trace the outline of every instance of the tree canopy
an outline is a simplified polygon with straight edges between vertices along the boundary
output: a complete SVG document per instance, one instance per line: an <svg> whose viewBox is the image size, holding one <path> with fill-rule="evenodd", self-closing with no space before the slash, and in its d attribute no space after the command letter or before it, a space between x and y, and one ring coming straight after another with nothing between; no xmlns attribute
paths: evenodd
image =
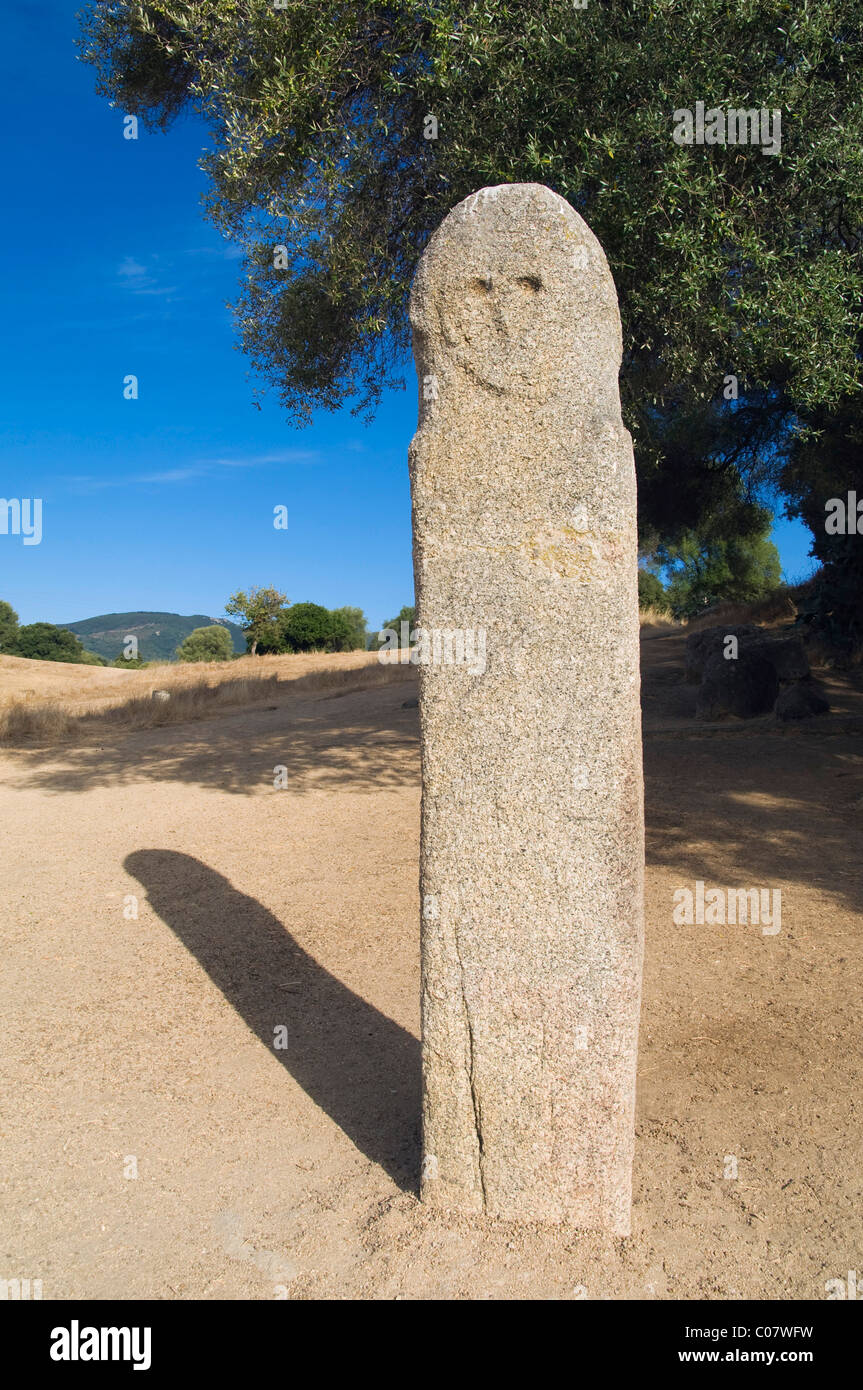
<svg viewBox="0 0 863 1390"><path fill-rule="evenodd" d="M307 423L315 406L372 412L384 388L400 380L410 342L406 299L416 264L430 234L458 201L482 185L538 180L562 194L583 215L605 249L618 288L624 336L622 402L637 454L642 530L672 540L713 517L728 517L730 500L758 507L759 491L784 484L783 454L799 420L827 418L860 387L863 177L863 8L854 0L794 6L786 0L627 0L578 8L570 1L401 0L347 5L337 0L197 0L93 0L83 9L82 57L96 68L99 91L162 130L189 105L210 124L208 215L243 248L244 283L235 307L239 338L263 382L274 386L292 423ZM754 144L678 144L674 116L699 101L711 108L780 112L782 141L774 154Z"/></svg>
<svg viewBox="0 0 863 1390"><path fill-rule="evenodd" d="M14 654L14 648L19 628L19 621L18 614L6 600L0 600L0 653Z"/></svg>
<svg viewBox="0 0 863 1390"><path fill-rule="evenodd" d="M649 609L660 611L669 611L668 598L665 589L659 576L647 569L640 567L638 571L638 592L639 608L644 610Z"/></svg>
<svg viewBox="0 0 863 1390"><path fill-rule="evenodd" d="M367 620L364 611L357 606L344 606L338 609L331 610L332 623L331 630L331 640L334 650L349 650L364 649L368 643Z"/></svg>
<svg viewBox="0 0 863 1390"><path fill-rule="evenodd" d="M101 657L85 649L77 636L69 630L47 622L37 622L19 627L11 646L5 649L8 654L35 659L95 665L106 665Z"/></svg>
<svg viewBox="0 0 863 1390"><path fill-rule="evenodd" d="M397 616L384 622L381 627L374 635L374 646L379 649L386 646L393 642L393 638L381 636L385 633L395 634L394 646L398 647L410 645L410 633L414 630L416 619L416 611L415 606L409 605L401 608ZM403 623L408 625L403 632L402 627Z"/></svg>
<svg viewBox="0 0 863 1390"><path fill-rule="evenodd" d="M250 654L255 655L259 648L263 651L279 650L279 623L286 600L286 595L272 586L257 587L253 586L248 593L242 590L232 594L225 606L225 612L233 616L239 616L244 619L243 628Z"/></svg>
<svg viewBox="0 0 863 1390"><path fill-rule="evenodd" d="M267 0L119 0L85 6L81 55L97 68L100 91L153 126L165 127L188 102L204 114L211 126L209 214L250 255L240 325L246 346L299 420L313 402L333 406L359 391L363 403L375 399L385 379L385 337L407 347L406 291L427 236L456 202L482 184L541 180L568 198L600 237L616 279L626 334L626 393L665 395L671 385L687 382L704 400L716 397L727 370L754 387L782 381L801 404L835 398L860 378L857 351L861 273L858 239L863 183L863 106L858 75L863 57L863 13L854 0L828 0L814 7L746 0L730 12L725 0L665 0L576 9L570 0L488 6L481 0L406 0L346 6L339 0L294 0L278 10ZM673 141L673 113L700 98L709 106L778 109L784 114L781 153L766 156L758 146L682 146ZM273 266L276 245L287 247L287 265ZM429 113L438 122L437 139L425 139Z"/></svg>
<svg viewBox="0 0 863 1390"><path fill-rule="evenodd" d="M333 616L329 610L322 606L311 602L303 602L294 604L285 611L280 622L280 630L282 641L281 651L300 652L328 649L333 633ZM343 633L345 627L339 625Z"/></svg>
<svg viewBox="0 0 863 1390"><path fill-rule="evenodd" d="M667 568L670 576L664 598L676 618L690 618L718 600L743 603L753 602L777 587L782 576L778 551L769 538L772 517L766 509L746 508L738 513L736 525L730 525L726 519L683 534L677 542L659 545L656 560Z"/></svg>

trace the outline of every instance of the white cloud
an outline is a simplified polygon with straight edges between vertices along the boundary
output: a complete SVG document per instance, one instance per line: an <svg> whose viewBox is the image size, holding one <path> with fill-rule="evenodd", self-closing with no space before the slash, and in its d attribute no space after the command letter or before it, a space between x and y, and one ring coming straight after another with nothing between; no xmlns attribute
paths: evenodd
<svg viewBox="0 0 863 1390"><path fill-rule="evenodd" d="M176 286L160 284L154 273L144 264L136 260L131 256L127 256L121 263L116 272L119 279L120 287L136 295L157 296L170 295L176 293Z"/></svg>
<svg viewBox="0 0 863 1390"><path fill-rule="evenodd" d="M117 272L121 277L132 278L139 278L146 275L146 267L135 260L131 257L126 257L119 267Z"/></svg>
<svg viewBox="0 0 863 1390"><path fill-rule="evenodd" d="M319 450L288 449L277 452L233 458L223 458L194 461L186 465L171 469L122 477L115 476L101 477L90 475L78 475L65 479L77 491L96 491L108 488L158 484L165 485L188 482L194 479L212 475L220 468L254 468L275 465L318 463L324 458Z"/></svg>

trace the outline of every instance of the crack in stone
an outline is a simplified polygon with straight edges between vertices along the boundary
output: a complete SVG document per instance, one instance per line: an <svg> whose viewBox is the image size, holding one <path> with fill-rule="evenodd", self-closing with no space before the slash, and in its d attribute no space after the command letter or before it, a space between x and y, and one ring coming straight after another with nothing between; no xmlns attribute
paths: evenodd
<svg viewBox="0 0 863 1390"><path fill-rule="evenodd" d="M467 1034L469 1058L467 1073L470 1090L474 1121L474 1128L477 1144L478 1167L483 1211L487 1211L487 1197L484 1166L484 1147L482 1129L481 1105L475 1079L475 1059L474 1034L465 992L464 972L459 945L457 928L453 930L453 938L460 971L460 979L461 995Z"/></svg>

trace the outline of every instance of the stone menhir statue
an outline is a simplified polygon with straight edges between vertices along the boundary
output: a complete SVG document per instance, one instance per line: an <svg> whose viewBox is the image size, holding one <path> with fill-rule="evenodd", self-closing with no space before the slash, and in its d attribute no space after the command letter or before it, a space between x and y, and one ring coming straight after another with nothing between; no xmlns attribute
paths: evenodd
<svg viewBox="0 0 863 1390"><path fill-rule="evenodd" d="M420 390L420 421L410 452L416 581L423 789L421 854L424 1112L422 1198L435 1205L515 1219L562 1221L628 1235L643 930L643 832L635 479L630 436L622 425L618 389L621 331L615 288L602 248L573 207L544 186L529 184L484 188L448 214L421 259L412 293L411 317Z"/></svg>

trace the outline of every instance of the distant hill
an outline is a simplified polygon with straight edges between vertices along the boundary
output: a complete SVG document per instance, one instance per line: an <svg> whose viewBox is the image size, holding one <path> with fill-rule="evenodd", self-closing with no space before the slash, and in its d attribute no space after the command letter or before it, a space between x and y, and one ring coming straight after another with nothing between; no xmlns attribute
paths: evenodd
<svg viewBox="0 0 863 1390"><path fill-rule="evenodd" d="M106 614L60 625L77 634L86 649L112 661L122 652L125 638L130 635L137 636L140 658L146 661L174 661L176 648L192 630L198 627L213 625L218 622L230 632L235 652L244 653L246 649L245 637L239 624L202 615L185 616L173 613L140 611L136 612Z"/></svg>

